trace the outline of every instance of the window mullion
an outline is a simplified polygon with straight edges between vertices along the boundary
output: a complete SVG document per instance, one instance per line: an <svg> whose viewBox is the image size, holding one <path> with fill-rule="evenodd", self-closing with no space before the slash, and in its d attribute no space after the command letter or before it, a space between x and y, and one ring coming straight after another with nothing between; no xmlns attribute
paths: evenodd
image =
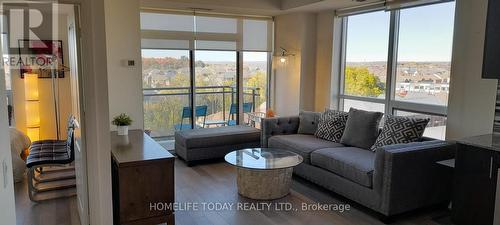
<svg viewBox="0 0 500 225"><path fill-rule="evenodd" d="M386 101L383 99L367 97L360 96L348 95L342 94L344 95L340 95L340 98L345 99L353 100L357 101L370 102L374 103L385 104Z"/></svg>
<svg viewBox="0 0 500 225"><path fill-rule="evenodd" d="M274 102L274 96L272 93L272 92L274 85L272 76L273 74L272 64L272 60L273 54L270 52L268 52L267 55L267 74L266 79L267 83L266 98L266 111L269 111L269 109L274 109L273 100Z"/></svg>
<svg viewBox="0 0 500 225"><path fill-rule="evenodd" d="M195 83L196 85L195 76L195 55L194 50L189 50L189 57L190 63L189 61L190 71L190 85L189 90L190 88L190 93L189 106L191 107L190 124L192 129L196 129L196 90Z"/></svg>
<svg viewBox="0 0 500 225"><path fill-rule="evenodd" d="M398 40L399 36L399 10L391 11L390 29L388 51L387 71L386 84L386 103L385 108L386 114L392 115L394 114L393 109L393 104L395 96L396 79L397 67Z"/></svg>
<svg viewBox="0 0 500 225"><path fill-rule="evenodd" d="M339 100L337 106L339 111L342 111L344 107L344 98L340 96L344 96L345 80L346 55L347 37L348 21L348 17L343 17L342 20L341 39L340 60L339 77L339 86L338 84L339 90Z"/></svg>
<svg viewBox="0 0 500 225"><path fill-rule="evenodd" d="M243 79L243 52L239 51L236 51L236 84L237 94L236 92L237 100L237 105L238 107L236 120L238 125L244 124L244 115L243 106L244 100Z"/></svg>
<svg viewBox="0 0 500 225"><path fill-rule="evenodd" d="M344 95L345 81L345 77L346 59L346 55L347 39L348 19L348 17L344 17L343 19L342 17L342 32L341 43L342 41L341 48L341 53L340 74L340 78L339 91L340 95Z"/></svg>
<svg viewBox="0 0 500 225"><path fill-rule="evenodd" d="M428 104L416 103L402 101L398 101L396 100L392 102L393 109L398 110L409 111L419 113L437 115L446 117L447 113L447 107L445 106Z"/></svg>

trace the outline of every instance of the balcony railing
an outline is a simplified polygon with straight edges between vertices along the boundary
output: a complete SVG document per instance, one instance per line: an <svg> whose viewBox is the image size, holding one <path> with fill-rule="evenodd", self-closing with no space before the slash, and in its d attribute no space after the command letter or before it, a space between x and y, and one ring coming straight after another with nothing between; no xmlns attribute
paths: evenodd
<svg viewBox="0 0 500 225"><path fill-rule="evenodd" d="M175 131L174 127L179 124L190 124L190 120L182 117L182 112L184 107L190 107L190 87L167 87L163 88L143 88L144 102L144 110L145 128L151 130L151 135L155 137L166 137L173 136ZM199 124L203 122L212 121L221 121L214 124L224 125L229 120L234 120L234 114L230 115L230 107L237 102L236 88L233 86L200 86L195 88L196 95L196 106L207 105L207 113L206 118L199 118L194 124ZM251 112L258 111L258 107L266 100L260 98L259 88L245 87L243 93L243 98L245 103L252 102L252 107Z"/></svg>

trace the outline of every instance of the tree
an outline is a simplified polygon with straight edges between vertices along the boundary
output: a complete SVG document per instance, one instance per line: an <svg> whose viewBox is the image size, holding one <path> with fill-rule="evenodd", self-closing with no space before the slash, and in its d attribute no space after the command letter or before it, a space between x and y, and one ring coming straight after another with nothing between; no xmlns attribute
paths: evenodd
<svg viewBox="0 0 500 225"><path fill-rule="evenodd" d="M182 57L179 59L168 57L162 58L143 58L143 74L147 74L154 69L162 71L174 71L176 74L170 77L168 87L184 87L187 89L173 89L161 90L157 92L158 96L144 96L144 119L145 127L154 131L154 135L174 135L174 126L181 123L183 107L189 107L190 103L189 87L191 83L189 75L186 70L189 65L189 57ZM227 75L222 75L218 73L220 67L228 68L230 72L236 70L230 65L223 65L206 63L202 61L195 61L197 71L195 88L196 93L195 106L208 105L208 119L220 119L223 111L226 121L228 118L231 104L235 103L236 79L229 79ZM244 88L255 88L260 96L256 98L256 108L266 101L267 79L266 73L262 71L252 71L252 73L244 76ZM245 90L244 102L252 102L251 90ZM148 87L147 79L143 79L144 88ZM202 88L208 86L220 86L217 88ZM184 123L188 123L187 118ZM218 118L209 118L213 116Z"/></svg>
<svg viewBox="0 0 500 225"><path fill-rule="evenodd" d="M364 67L347 67L345 71L345 94L351 95L371 97L377 97L382 94L383 94L385 89L385 85L380 81L379 77L375 76L374 74L369 72L368 68Z"/></svg>
<svg viewBox="0 0 500 225"><path fill-rule="evenodd" d="M257 89L258 90L256 94L260 95L259 96L256 100L255 107L259 107L262 103L266 101L267 80L267 78L266 73L265 73L261 71L257 71L248 78L249 79L245 81L244 87L253 88ZM251 90L246 92L251 93Z"/></svg>

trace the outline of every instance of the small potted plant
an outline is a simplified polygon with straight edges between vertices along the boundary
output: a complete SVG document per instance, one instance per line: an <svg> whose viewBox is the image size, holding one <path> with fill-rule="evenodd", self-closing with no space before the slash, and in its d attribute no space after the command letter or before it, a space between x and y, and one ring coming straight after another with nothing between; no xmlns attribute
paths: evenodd
<svg viewBox="0 0 500 225"><path fill-rule="evenodd" d="M132 122L133 122L131 118L127 114L123 113L113 118L112 124L117 126L117 129L118 135L128 135L128 129Z"/></svg>

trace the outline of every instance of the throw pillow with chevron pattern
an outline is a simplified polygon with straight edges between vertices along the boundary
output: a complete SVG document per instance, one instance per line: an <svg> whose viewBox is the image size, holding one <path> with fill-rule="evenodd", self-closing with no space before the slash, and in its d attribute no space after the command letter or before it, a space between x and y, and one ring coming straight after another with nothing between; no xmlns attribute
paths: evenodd
<svg viewBox="0 0 500 225"><path fill-rule="evenodd" d="M331 110L327 109L320 117L317 129L315 133L316 137L330 141L336 142L340 142L340 140L343 134L349 114L345 112L335 110Z"/></svg>
<svg viewBox="0 0 500 225"><path fill-rule="evenodd" d="M375 143L370 149L374 152L377 148L389 145L409 143L419 141L422 137L429 120L428 118L414 118L410 117L396 116L386 115L386 119L382 130L377 139Z"/></svg>

